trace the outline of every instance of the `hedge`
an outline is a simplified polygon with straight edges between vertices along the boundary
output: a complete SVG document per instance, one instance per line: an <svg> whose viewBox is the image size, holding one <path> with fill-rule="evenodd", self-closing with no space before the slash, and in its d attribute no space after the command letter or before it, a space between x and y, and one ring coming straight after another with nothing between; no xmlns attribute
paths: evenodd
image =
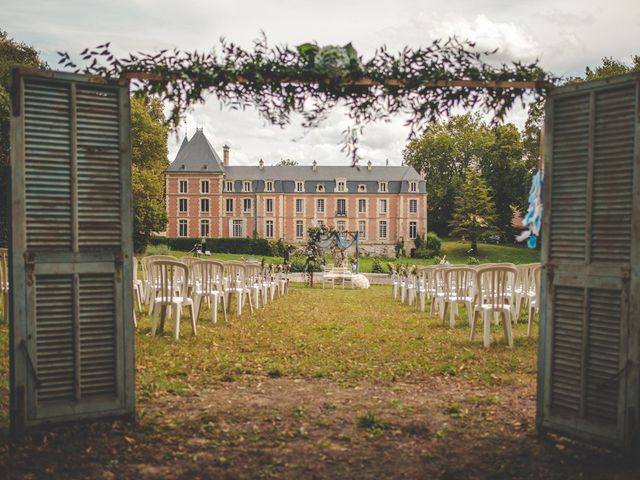
<svg viewBox="0 0 640 480"><path fill-rule="evenodd" d="M206 240L206 249L214 253L230 253L247 254L263 256L274 256L274 252L271 244L266 239L240 238L211 238ZM153 237L150 242L151 245L167 245L171 250L182 251L189 251L193 249L194 245L200 243L201 238L180 237L176 238L162 237Z"/></svg>

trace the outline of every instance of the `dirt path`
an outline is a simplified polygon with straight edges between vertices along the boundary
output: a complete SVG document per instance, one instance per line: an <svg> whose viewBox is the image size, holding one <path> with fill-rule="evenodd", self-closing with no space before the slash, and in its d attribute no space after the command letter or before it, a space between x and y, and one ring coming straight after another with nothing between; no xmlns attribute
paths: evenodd
<svg viewBox="0 0 640 480"><path fill-rule="evenodd" d="M612 478L623 479L640 478L640 472L611 454L551 436L537 437L534 427L534 390L532 385L512 385L496 388L448 377L437 377L426 383L378 383L362 382L343 385L320 379L251 379L221 384L192 396L162 396L139 403L139 421L136 426L119 422L71 427L43 435L36 435L13 447L0 464L10 478L135 478L139 480L161 478L372 478L433 478L452 479L493 478L578 479Z"/></svg>

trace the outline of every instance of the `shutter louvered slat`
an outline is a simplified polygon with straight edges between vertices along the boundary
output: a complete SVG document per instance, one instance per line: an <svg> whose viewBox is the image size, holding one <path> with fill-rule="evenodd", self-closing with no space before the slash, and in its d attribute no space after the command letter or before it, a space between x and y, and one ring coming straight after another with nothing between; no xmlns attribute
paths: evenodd
<svg viewBox="0 0 640 480"><path fill-rule="evenodd" d="M75 393L74 337L73 328L73 308L70 300L73 296L73 276L37 276L36 281L36 300L37 306L36 329L36 363L40 382L40 386L37 392L38 402L43 403L62 400L73 400Z"/></svg>
<svg viewBox="0 0 640 480"><path fill-rule="evenodd" d="M551 402L552 409L561 409L577 414L580 408L580 400L581 384L580 369L575 366L580 365L582 356L583 304L584 290L580 288L557 286L554 295L554 324L552 344L553 352L553 359L551 369L551 383L552 387Z"/></svg>
<svg viewBox="0 0 640 480"><path fill-rule="evenodd" d="M116 395L116 358L115 335L115 286L112 274L80 275L80 363L81 367L80 378L80 392L82 397L97 395Z"/></svg>
<svg viewBox="0 0 640 480"><path fill-rule="evenodd" d="M115 90L94 89L85 87L77 89L78 127L78 149L79 245L81 251L100 249L119 249L121 240L120 203L120 155L118 113L118 98Z"/></svg>
<svg viewBox="0 0 640 480"><path fill-rule="evenodd" d="M621 310L621 292L617 290L590 289L589 293L588 348L586 363L586 379L587 383L586 400L586 415L591 418L616 423L618 414L619 382L617 376L619 368L619 353Z"/></svg>
<svg viewBox="0 0 640 480"><path fill-rule="evenodd" d="M635 85L628 88L602 92L596 94L596 125L594 137L594 162L592 212L592 229L599 234L591 236L592 261L601 262L629 262L631 247L633 172L635 114Z"/></svg>
<svg viewBox="0 0 640 480"><path fill-rule="evenodd" d="M555 102L555 113L554 136L563 140L554 145L554 157L552 183L554 205L562 205L567 208L553 210L550 215L552 225L550 243L551 256L555 259L583 260L585 251L584 233L587 178L586 162L588 147L588 118L589 100L588 96L580 96Z"/></svg>
<svg viewBox="0 0 640 480"><path fill-rule="evenodd" d="M43 83L36 81L25 81L25 165L25 194L27 245L33 251L45 250L50 251L69 251L71 247L71 207L69 199L71 187L71 171L70 161L71 151L69 114L70 110L70 96L68 86Z"/></svg>

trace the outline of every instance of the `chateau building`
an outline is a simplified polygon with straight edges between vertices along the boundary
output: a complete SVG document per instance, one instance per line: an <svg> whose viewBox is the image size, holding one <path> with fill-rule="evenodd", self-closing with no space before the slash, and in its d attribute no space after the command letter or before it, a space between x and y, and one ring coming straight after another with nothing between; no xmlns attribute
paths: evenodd
<svg viewBox="0 0 640 480"><path fill-rule="evenodd" d="M343 231L359 231L360 245L372 251L384 251L401 238L406 241L426 232L426 218L427 204L425 182L414 168L406 166L374 166L370 163L361 167L319 165L314 161L312 165L300 166L265 166L262 158L256 166L230 166L230 148L224 145L222 161L200 128L190 139L185 138L174 161L170 165L166 173L167 208L169 221L167 233L168 237L258 237L276 240L283 239L290 243L300 243L306 241L306 230L310 225L327 224Z"/></svg>

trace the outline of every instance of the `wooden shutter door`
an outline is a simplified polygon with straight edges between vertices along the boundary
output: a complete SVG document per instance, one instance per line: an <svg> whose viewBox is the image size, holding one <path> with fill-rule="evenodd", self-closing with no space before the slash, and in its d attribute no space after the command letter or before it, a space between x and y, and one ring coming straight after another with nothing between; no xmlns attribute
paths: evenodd
<svg viewBox="0 0 640 480"><path fill-rule="evenodd" d="M548 100L545 130L545 202L543 260L544 268L541 318L538 393L538 423L541 428L551 428L623 448L630 448L638 431L638 313L639 221L639 192L640 152L638 147L639 75L607 81L593 82L556 89Z"/></svg>
<svg viewBox="0 0 640 480"><path fill-rule="evenodd" d="M134 414L134 384L131 257L132 253L131 163L129 137L130 119L128 86L93 77L19 68L13 74L11 131L12 139L12 255L11 416L14 431L51 422Z"/></svg>

